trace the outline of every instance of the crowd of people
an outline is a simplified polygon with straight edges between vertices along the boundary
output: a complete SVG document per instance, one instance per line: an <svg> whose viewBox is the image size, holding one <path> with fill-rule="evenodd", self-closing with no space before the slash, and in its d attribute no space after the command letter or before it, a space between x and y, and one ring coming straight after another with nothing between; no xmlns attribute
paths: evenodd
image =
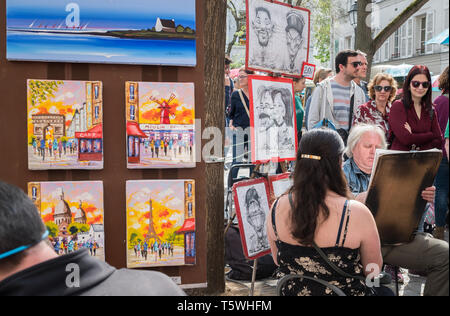
<svg viewBox="0 0 450 316"><path fill-rule="evenodd" d="M156 262L158 259L161 260L163 255L169 256L173 257L174 253L174 244L170 242L159 242L156 240L153 242L145 240L140 242L136 243L133 249L134 249L135 257L147 261L149 249L152 256L153 254Z"/></svg>
<svg viewBox="0 0 450 316"><path fill-rule="evenodd" d="M337 54L335 62L336 74L329 69L319 69L314 76L314 92L302 101L300 94L305 87L305 78L294 78L295 103L299 148L292 177L294 185L288 192L276 201L267 217L267 228L273 259L278 266L277 277L292 274L307 275L327 281L339 287L348 295L392 295L390 291L381 286L374 291L366 286L361 280L372 272L369 265L375 263L382 279L384 275L398 273L399 282L403 281L405 270L393 268L398 267L427 277L423 295L448 295L448 243L444 239L444 233L448 220L448 143L449 95L448 66L439 77L440 96L432 100L432 81L429 69L422 65L413 66L401 87L390 74L378 73L368 82L364 81L367 75L367 55L360 51L346 50ZM435 226L432 235L424 231L425 212L409 243L394 246L381 244L374 217L364 203L370 180L376 149L388 149L406 151L419 151L434 148L442 150L443 156L433 186L424 189L419 197L427 202L427 209L434 210ZM230 94L227 102L232 111L227 112L229 125L232 130L239 126L244 130L249 126L249 114L248 75L252 73L242 67L239 71L238 90L225 90ZM308 281L291 279L282 289L283 295L328 295L331 291ZM340 274L322 258L316 248L323 250L331 261L347 274ZM233 165L242 152L249 152L248 139L244 139L246 147L239 151L233 141Z"/></svg>

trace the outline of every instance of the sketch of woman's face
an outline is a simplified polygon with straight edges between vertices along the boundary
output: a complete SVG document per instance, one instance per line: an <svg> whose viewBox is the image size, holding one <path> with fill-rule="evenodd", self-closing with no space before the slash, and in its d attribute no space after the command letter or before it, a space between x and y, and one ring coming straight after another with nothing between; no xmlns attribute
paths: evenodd
<svg viewBox="0 0 450 316"><path fill-rule="evenodd" d="M278 126L282 124L284 121L284 117L286 114L286 110L285 105L282 99L281 93L277 93L274 97L273 102L274 106L273 117L275 122Z"/></svg>

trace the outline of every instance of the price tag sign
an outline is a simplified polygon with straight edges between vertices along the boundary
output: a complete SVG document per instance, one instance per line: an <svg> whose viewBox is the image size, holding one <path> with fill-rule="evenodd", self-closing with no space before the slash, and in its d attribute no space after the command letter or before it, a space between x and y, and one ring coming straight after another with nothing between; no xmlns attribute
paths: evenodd
<svg viewBox="0 0 450 316"><path fill-rule="evenodd" d="M313 80L316 66L315 65L304 62L302 66L302 72L301 70L302 77Z"/></svg>

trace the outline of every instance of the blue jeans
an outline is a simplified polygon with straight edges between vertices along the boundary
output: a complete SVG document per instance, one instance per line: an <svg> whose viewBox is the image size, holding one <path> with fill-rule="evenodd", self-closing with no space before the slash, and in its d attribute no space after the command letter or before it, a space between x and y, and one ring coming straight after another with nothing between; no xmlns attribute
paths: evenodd
<svg viewBox="0 0 450 316"><path fill-rule="evenodd" d="M436 226L441 227L445 226L445 221L447 210L447 202L449 194L449 164L447 158L443 157L435 179L436 192L435 199L435 216Z"/></svg>

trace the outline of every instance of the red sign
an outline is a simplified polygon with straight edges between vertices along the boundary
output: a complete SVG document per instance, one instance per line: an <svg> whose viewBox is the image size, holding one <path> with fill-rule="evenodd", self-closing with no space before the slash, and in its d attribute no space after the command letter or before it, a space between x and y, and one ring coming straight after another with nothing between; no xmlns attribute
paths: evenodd
<svg viewBox="0 0 450 316"><path fill-rule="evenodd" d="M304 62L302 66L302 70L301 71L302 77L313 80L315 72L315 69L317 67L313 64L311 64Z"/></svg>

